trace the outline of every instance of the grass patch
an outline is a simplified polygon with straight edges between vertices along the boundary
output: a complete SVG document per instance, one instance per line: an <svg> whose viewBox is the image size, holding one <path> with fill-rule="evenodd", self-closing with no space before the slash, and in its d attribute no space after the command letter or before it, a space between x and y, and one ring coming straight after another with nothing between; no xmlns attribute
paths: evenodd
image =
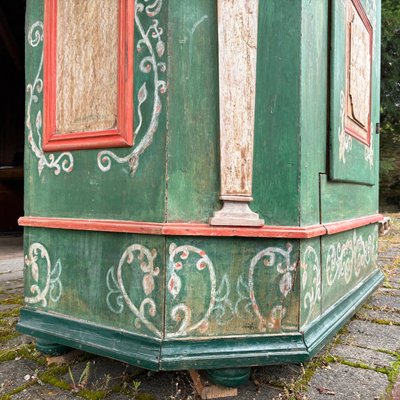
<svg viewBox="0 0 400 400"><path fill-rule="evenodd" d="M0 320L5 319L3 318L14 317L19 317L21 307L17 307L6 311L0 312Z"/></svg>
<svg viewBox="0 0 400 400"><path fill-rule="evenodd" d="M32 382L25 383L25 384L18 387L12 390L6 394L0 397L0 400L11 400L13 395L17 394L30 387L31 386L35 385L37 382L37 380L32 380Z"/></svg>
<svg viewBox="0 0 400 400"><path fill-rule="evenodd" d="M12 349L6 349L0 351L0 362L11 361L17 358L22 358L33 361L40 365L47 365L44 357L39 353L35 351L34 343L33 344L25 345Z"/></svg>
<svg viewBox="0 0 400 400"><path fill-rule="evenodd" d="M12 295L12 296L6 299L2 300L0 300L0 304L7 305L19 305L23 306L24 304L24 300L22 296L16 295Z"/></svg>
<svg viewBox="0 0 400 400"><path fill-rule="evenodd" d="M60 379L60 376L65 374L68 372L68 368L70 368L66 365L62 365L64 366L60 366L50 367L45 371L39 374L38 377L43 383L46 383L54 386L63 390L71 390L70 385L66 382Z"/></svg>

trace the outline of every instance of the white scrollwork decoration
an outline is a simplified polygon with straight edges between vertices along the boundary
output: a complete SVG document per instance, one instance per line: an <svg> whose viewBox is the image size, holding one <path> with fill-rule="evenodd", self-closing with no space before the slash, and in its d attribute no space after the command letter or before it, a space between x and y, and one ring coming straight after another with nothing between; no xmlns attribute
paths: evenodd
<svg viewBox="0 0 400 400"><path fill-rule="evenodd" d="M264 317L261 312L256 298L254 286L254 275L255 269L259 262L264 258L263 265L268 268L271 267L276 268L278 272L282 275L279 284L279 290L286 298L293 288L293 271L295 271L297 266L296 262L292 263L291 260L292 245L288 242L286 250L276 247L269 247L261 251L251 259L248 277L248 282L249 296L253 310L259 321L259 326L260 330L265 331L267 327L271 328L276 327L277 323L279 326L281 321L287 310L282 305L278 305L273 308L269 314L269 318ZM278 259L283 259L282 261Z"/></svg>
<svg viewBox="0 0 400 400"><path fill-rule="evenodd" d="M41 303L42 306L46 307L48 302L47 297L49 295L50 300L55 303L59 301L62 293L62 284L60 278L62 267L60 260L57 260L53 268L51 262L48 252L42 244L38 243L33 243L29 248L28 255L25 256L25 263L26 267L30 272L31 278L35 283L31 285L30 290L33 296L25 296L25 302L28 304L37 304ZM43 270L43 266L39 266L43 263L45 264L46 275L44 285L41 279L41 274Z"/></svg>
<svg viewBox="0 0 400 400"><path fill-rule="evenodd" d="M105 172L111 170L112 160L120 164L128 163L131 171L131 175L134 175L139 165L139 157L151 144L158 128L159 118L162 108L162 103L159 95L166 92L167 86L166 82L158 76L166 71L166 66L165 62L160 61L165 52L165 44L162 38L163 32L163 28L159 26L159 21L155 17L161 12L163 0L156 0L146 6L140 1L136 1L135 23L141 38L137 41L137 50L139 57L142 53L147 52L146 56L142 58L139 65L140 71L146 74L152 73L154 89L152 97L153 98L152 115L144 134L137 145L125 156L120 157L111 151L105 150L98 153L97 158L97 164L101 171ZM137 100L137 104L138 122L135 131L136 140L142 131L143 125L142 106L148 99L147 83L145 81L138 91ZM142 22L141 17L143 13L152 18L150 26L145 28Z"/></svg>
<svg viewBox="0 0 400 400"><path fill-rule="evenodd" d="M346 153L350 152L352 148L352 138L345 130L345 118L346 114L345 107L345 95L343 91L341 91L340 96L340 125L338 129L339 149L339 160L346 164Z"/></svg>
<svg viewBox="0 0 400 400"><path fill-rule="evenodd" d="M302 272L302 289L304 292L307 288L308 279L308 275L311 274L312 278L311 284L308 288L304 295L303 300L303 307L307 314L302 326L307 325L313 315L314 311L316 307L321 301L321 270L319 257L317 253L313 247L307 245L307 247L302 258L301 266Z"/></svg>
<svg viewBox="0 0 400 400"><path fill-rule="evenodd" d="M28 44L33 48L41 46L41 57L39 67L33 82L27 85L26 90L28 94L26 116L26 126L28 130L28 141L33 152L38 160L38 172L40 176L45 167L53 169L55 175L59 175L61 171L69 173L73 170L74 162L73 155L69 152L63 152L57 156L51 153L45 156L42 147L42 113L40 109L36 114L32 112L32 106L39 102L39 96L42 96L43 88L43 83L42 74L44 54L43 53L43 22L37 20L30 28L27 36Z"/></svg>
<svg viewBox="0 0 400 400"><path fill-rule="evenodd" d="M107 295L106 300L109 310L117 314L121 314L124 308L124 303L128 306L129 310L135 315L135 327L140 328L142 324L157 336L161 338L161 332L147 316L147 313L154 318L157 312L156 304L151 295L155 288L154 277L159 276L159 268L154 266L154 261L157 255L155 250L151 251L142 245L137 244L133 244L126 249L121 257L115 275L115 268L111 267L108 271L106 279L107 283L107 287L109 291ZM133 264L134 260L139 261L140 269L144 274L142 282L142 288L146 297L143 299L138 308L134 303L128 293L124 282L123 273L123 269Z"/></svg>
<svg viewBox="0 0 400 400"><path fill-rule="evenodd" d="M229 323L233 319L235 315L234 306L230 299L230 285L229 280L227 274L225 274L222 279L219 287L216 294L216 299L215 306L213 312L216 322L219 326L223 326Z"/></svg>
<svg viewBox="0 0 400 400"><path fill-rule="evenodd" d="M193 246L187 245L177 246L173 242L169 249L169 260L168 267L169 279L167 283L167 289L174 299L177 297L182 287L182 282L179 276L179 272L183 267L183 261L187 259L191 253L197 254L199 258L195 265L198 271L208 271L208 276L210 284L210 300L206 311L200 320L193 322L191 308L186 304L180 303L172 308L170 315L172 320L180 324L176 332L167 332L166 337L176 337L185 336L189 333L197 330L202 333L208 331L209 320L217 302L216 278L213 264L207 255L204 251ZM223 289L219 295L221 301L225 303L227 299L222 295ZM179 255L180 261L175 260ZM219 313L222 309L218 306Z"/></svg>
<svg viewBox="0 0 400 400"><path fill-rule="evenodd" d="M358 238L355 231L352 239L349 239L342 243L333 244L329 247L326 258L326 274L327 284L330 288L336 281L343 281L347 285L351 280L353 275L358 278L362 269L366 269L376 258L376 241L373 235L369 235L365 242L360 234Z"/></svg>

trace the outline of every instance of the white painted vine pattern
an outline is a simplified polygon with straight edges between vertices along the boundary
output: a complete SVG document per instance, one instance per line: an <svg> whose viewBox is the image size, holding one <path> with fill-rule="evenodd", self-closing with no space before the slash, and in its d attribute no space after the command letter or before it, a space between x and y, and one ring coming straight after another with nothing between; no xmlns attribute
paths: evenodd
<svg viewBox="0 0 400 400"><path fill-rule="evenodd" d="M53 267L47 250L41 243L33 243L29 248L28 253L25 257L26 275L30 274L30 279L34 282L29 289L33 296L25 295L25 302L28 304L40 304L45 307L48 303L48 299L55 303L59 302L62 292L62 284L60 278L62 267L60 260L58 259ZM44 267L46 272L44 277L42 277Z"/></svg>
<svg viewBox="0 0 400 400"><path fill-rule="evenodd" d="M353 276L358 277L360 274L362 269L366 269L370 265L372 261L376 262L377 252L376 246L377 239L375 235L370 234L365 241L361 235L357 237L357 233L354 231L353 237L341 243L336 243L331 245L328 250L325 263L326 267L326 276L327 284L329 287L338 282L345 284L348 284L351 280Z"/></svg>
<svg viewBox="0 0 400 400"><path fill-rule="evenodd" d="M281 325L282 320L286 313L286 308L281 304L275 305L269 313L264 313L264 315L268 315L268 318L265 317L260 309L254 289L254 276L255 268L262 259L264 267L271 268L276 268L277 272L282 275L279 284L279 289L282 295L286 298L293 288L293 272L296 270L297 262L292 262L291 258L292 246L289 242L287 245L287 251L278 247L269 247L261 251L251 259L248 275L248 285L249 297L252 307L254 313L257 317L259 321L259 328L262 332L275 327Z"/></svg>
<svg viewBox="0 0 400 400"><path fill-rule="evenodd" d="M312 316L314 316L314 311L321 301L321 269L319 256L316 251L312 246L308 246L304 252L301 263L301 273L302 271L301 283L302 291L304 292L303 297L303 306L306 313L305 318L302 322L303 327L310 322ZM308 286L308 277L311 276L311 285Z"/></svg>
<svg viewBox="0 0 400 400"><path fill-rule="evenodd" d="M174 299L180 293L182 286L182 282L179 273L183 268L183 261L187 259L191 253L195 253L199 258L195 265L198 271L207 271L210 284L210 298L208 306L202 318L197 321L192 321L192 315L191 308L186 304L182 302L172 308L170 314L172 320L180 324L176 332L167 332L167 337L174 337L185 336L189 333L197 330L201 333L207 332L209 325L209 320L215 306L217 294L215 270L212 262L204 251L196 247L188 245L178 246L171 244L169 248L168 274L167 289Z"/></svg>
<svg viewBox="0 0 400 400"><path fill-rule="evenodd" d="M226 325L236 316L240 313L241 302L246 301L244 308L246 312L254 314L259 320L262 330L275 326L276 322L280 323L285 314L286 308L278 304L268 311L268 320L261 315L254 292L254 268L264 258L264 266L275 268L281 276L279 287L281 294L285 297L293 290L293 273L296 269L296 262L291 262L292 245L288 244L286 250L275 247L270 247L261 251L251 260L249 270L247 284L243 280L243 275L239 276L236 288L239 296L235 305L231 300L231 289L227 273L222 276L217 289L217 280L214 265L204 250L190 245L182 245L170 244L167 274L167 292L171 297L167 304L173 304L174 300L178 300L184 284L180 276L184 269L195 268L199 271L205 273L204 281L209 283L209 294L204 294L209 300L201 317L194 321L191 307L183 301L173 306L170 311L169 317L176 329L167 330L166 337L183 337L192 332L206 333L212 318L218 326ZM139 244L133 244L124 251L117 268L111 267L108 271L106 279L108 291L106 299L109 310L117 314L121 314L126 304L131 312L136 316L135 324L138 329L142 324L157 336L161 337L161 330L155 326L146 315L146 306L151 318L155 318L157 311L156 303L151 296L154 290L154 277L159 276L159 269L154 266L154 260L157 254L155 250L151 251ZM123 277L123 269L128 265L132 266L135 259L140 261L140 267L144 275L142 286L143 292L146 296L140 305L136 305L128 294ZM283 261L278 261L278 257L282 257ZM197 257L194 263L193 257ZM190 274L189 270L184 273Z"/></svg>
<svg viewBox="0 0 400 400"><path fill-rule="evenodd" d="M44 57L43 48L44 31L43 30L43 22L37 20L30 28L27 36L28 44L34 48L39 47L41 50L41 56L39 66L33 82L28 84L26 88L28 96L27 100L26 119L26 126L28 130L28 141L33 152L38 160L38 172L40 176L45 167L54 170L55 175L59 175L61 171L69 173L73 170L74 164L74 158L70 152L63 152L57 156L52 153L45 155L42 148L42 111L33 112L32 108L34 104L40 104L39 100L42 98L43 84L42 74Z"/></svg>
<svg viewBox="0 0 400 400"><path fill-rule="evenodd" d="M137 56L141 57L144 52L146 55L141 60L139 64L140 71L146 74L152 73L154 88L152 98L153 102L151 119L142 136L137 145L125 156L119 156L113 152L108 150L100 151L97 156L97 164L101 171L105 172L111 169L112 161L122 164L128 163L131 171L131 175L134 175L139 165L139 157L151 144L158 127L162 106L160 95L166 92L167 85L165 80L160 79L160 73L166 72L166 63L161 60L165 52L165 44L162 38L164 32L163 28L159 25L159 20L155 18L161 11L163 0L156 0L146 6L143 2L137 1L135 8L135 23L139 33L140 37L137 43ZM148 91L146 82L145 81L138 91L137 102L138 123L135 129L135 140L138 140L139 136L143 130L143 125L142 106L148 99ZM142 16L152 17L150 25L147 26L143 25Z"/></svg>
<svg viewBox="0 0 400 400"><path fill-rule="evenodd" d="M108 292L106 299L108 307L113 313L120 314L124 308L124 302L135 316L135 326L140 329L141 323L157 336L161 338L161 332L147 316L147 311L150 317L154 318L156 316L157 306L151 295L155 288L154 277L159 276L159 268L154 266L154 261L157 255L155 250L151 251L142 245L137 244L133 244L126 249L121 257L116 272L114 266L109 269L106 277ZM142 287L145 297L137 307L129 295L124 282L123 275L124 268L132 267L134 260L139 260L140 268L144 275L142 281Z"/></svg>
<svg viewBox="0 0 400 400"><path fill-rule="evenodd" d="M135 131L136 140L144 132L137 145L125 156L118 156L114 152L107 150L100 151L97 156L97 164L101 171L105 172L111 169L112 160L120 164L128 163L133 176L139 166L139 157L151 144L158 127L162 106L160 95L166 92L167 86L166 81L159 77L160 73L166 73L166 63L161 60L165 52L165 43L162 38L164 29L159 25L159 20L155 18L160 12L163 4L163 0L156 0L146 5L150 0L144 0L144 2L137 1L135 7L135 23L140 35L137 45L137 58L145 54L139 64L139 68L142 73L153 75L152 115L148 126L143 129L142 105L149 99L146 81L143 83L138 92L137 99L137 107L138 121ZM42 110L38 110L35 114L32 110L33 104L39 103L39 98L42 99L43 85L42 73L44 56L43 49L43 21L37 21L31 27L28 33L28 44L34 48L40 46L41 52L41 57L37 73L33 82L27 85L28 101L26 115L26 126L28 130L28 140L32 150L38 160L38 171L40 176L45 167L53 169L55 174L59 175L61 171L69 173L74 169L74 158L71 152L63 152L57 155L44 153L42 147ZM144 25L142 19L150 22L149 26ZM142 18L144 16L149 18Z"/></svg>

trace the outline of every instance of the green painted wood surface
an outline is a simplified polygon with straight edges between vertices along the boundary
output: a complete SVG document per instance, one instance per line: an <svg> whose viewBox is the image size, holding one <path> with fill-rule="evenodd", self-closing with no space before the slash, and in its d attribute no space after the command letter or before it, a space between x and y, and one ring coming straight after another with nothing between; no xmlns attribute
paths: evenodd
<svg viewBox="0 0 400 400"><path fill-rule="evenodd" d="M239 360L243 366L295 361L301 362L329 339L381 279L376 269L376 227L371 226L332 236L307 240L290 240L242 238L173 237L27 228L25 232L25 295L27 304L19 327L24 332L112 357L151 369L224 368ZM206 221L219 206L219 148L217 18L215 0L170 0L154 15L147 15L147 8L139 8L135 31L136 45L140 46L143 26L150 27L155 19L163 29L150 39L161 65L158 70L159 87L145 60L146 48L135 52L135 126L139 131L133 149L110 149L118 156L126 155L138 146L145 132L139 126L154 128L154 138L140 157L138 167L132 175L132 163L110 159L110 169L98 150L72 152L74 169L68 170L69 154L59 154L40 165L43 154L34 150L30 141L26 141L26 215L154 221ZM328 162L336 164L327 146L329 19L328 1L295 2L288 0L273 0L260 3L254 160L253 207L269 225L304 225L337 221L377 213L377 186L332 181L328 179ZM27 84L33 84L39 71L42 48L40 25L35 25L39 36L29 35L32 26L43 18L42 1L27 0ZM27 104L30 114L27 137L33 132L34 143L40 143L42 100L40 81L36 80L33 98L28 91ZM365 160L356 145L351 157L359 157L346 164L345 179L373 183L376 177L377 151L372 170L358 168ZM162 112L153 126L154 109ZM374 99L378 92L378 84L374 83Z"/></svg>
<svg viewBox="0 0 400 400"><path fill-rule="evenodd" d="M253 175L253 198L252 209L260 214L266 224L279 225L298 225L300 204L299 189L299 178L300 108L301 34L301 2L295 2L288 0L259 1L259 15L256 102Z"/></svg>
<svg viewBox="0 0 400 400"><path fill-rule="evenodd" d="M322 222L325 223L339 221L378 213L378 198L377 185L373 186L329 181L326 175L320 174L321 196L321 208Z"/></svg>
<svg viewBox="0 0 400 400"><path fill-rule="evenodd" d="M300 294L299 317L299 323L301 331L302 331L319 317L321 316L322 312L321 304L322 302L322 294L321 279L323 266L321 262L321 238L313 238L315 239L305 240L300 242Z"/></svg>
<svg viewBox="0 0 400 400"><path fill-rule="evenodd" d="M153 236L76 231L59 231L43 229L26 229L24 242L25 250L25 299L28 306L48 312L56 312L74 318L151 337L160 337L163 330L163 309L165 282L164 237Z"/></svg>
<svg viewBox="0 0 400 400"><path fill-rule="evenodd" d="M377 270L359 287L350 292L311 326L302 333L283 335L247 336L209 340L166 340L162 341L96 325L83 321L77 321L73 319L66 319L61 316L24 309L21 310L21 319L18 325L18 330L26 334L115 359L145 368L157 370L168 370L222 368L234 365L249 366L289 363L301 363L314 356L348 320L355 311L382 281L382 274Z"/></svg>
<svg viewBox="0 0 400 400"><path fill-rule="evenodd" d="M321 262L322 268L322 310L325 311L349 292L370 275L377 269L378 245L378 225L373 225L345 232L335 235L324 237L321 244L322 256Z"/></svg>
<svg viewBox="0 0 400 400"><path fill-rule="evenodd" d="M217 21L216 2L208 0L185 1L171 0L167 3L169 10L169 27L168 31L169 47L169 61L168 65L169 77L168 102L169 108L167 161L168 167L167 221L195 221L208 222L214 210L219 208L219 123Z"/></svg>
<svg viewBox="0 0 400 400"><path fill-rule="evenodd" d="M382 271L376 270L360 284L347 293L337 302L331 307L324 311L321 317L313 322L313 324L306 328L304 334L304 340L311 358L318 353L328 341L332 339L337 332L346 324L351 317L369 296L377 289L384 279Z"/></svg>
<svg viewBox="0 0 400 400"><path fill-rule="evenodd" d="M298 274L298 241L226 238L171 238L166 241L162 236L153 236L29 228L25 232L25 301L29 307L62 314L71 317L148 336L173 338L206 337L267 333L294 332L298 330L299 283Z"/></svg>
<svg viewBox="0 0 400 400"><path fill-rule="evenodd" d="M329 45L328 41L329 7L327 0L302 2L302 21L301 61L302 65L301 72L301 117L300 160L301 168L299 180L300 184L300 225L312 225L320 222L320 199L319 174L325 172L327 167L327 108L326 103L328 87L328 53Z"/></svg>
<svg viewBox="0 0 400 400"><path fill-rule="evenodd" d="M351 138L351 145L345 149L344 143L351 136L345 135L341 141L340 136L342 120L341 96L345 93L346 55L346 42L345 38L346 30L346 2L336 1L332 3L332 43L331 66L331 90L330 103L331 115L330 138L330 168L329 175L332 180L345 181L377 185L377 179L379 144L379 136L375 134L376 130L376 125L379 121L380 71L380 10L381 4L380 0L375 1L361 0L363 6L373 27L374 39L372 52L373 56L372 69L372 84L371 129L372 155L367 152L366 146L355 138Z"/></svg>
<svg viewBox="0 0 400 400"><path fill-rule="evenodd" d="M169 257L166 281L167 292L166 305L166 337L174 337L187 321L188 327L184 329L190 337L208 337L264 333L293 332L298 330L298 313L299 293L297 261L298 257L298 241L244 239L214 238L168 238Z"/></svg>
<svg viewBox="0 0 400 400"><path fill-rule="evenodd" d="M156 83L152 61L146 58L150 53L140 40L153 23L154 18L164 30L159 41L157 36L152 36L155 28L150 29L148 35L157 62L167 62L167 10L165 6L153 17L148 16L145 9L137 12L138 20L135 24L135 48L141 48L135 51L135 76L134 89L135 113L135 129L142 125L136 134L134 148L108 149L118 156L123 157L131 153L149 131L155 130L154 137L149 147L140 155L138 167L133 176L131 170L132 162L117 162L110 158L110 170L102 172L100 165L104 168L107 164L107 154L101 154L102 149L86 151L74 151L68 154L57 153L53 155L41 151L41 143L43 107L43 92L40 81L34 78L42 79L43 73L40 62L43 50L43 42L39 40L43 32L43 1L35 0L27 0L26 37L26 77L28 88L35 83L33 99L27 91L27 114L31 103L29 115L30 126L26 126L26 138L32 132L32 140L26 140L25 154L26 160L26 178L25 215L59 217L119 219L145 221L164 221L165 214L166 158L165 154L166 140L166 95L161 84L166 78L163 65L158 65L158 102L155 87ZM161 114L152 122L154 110L161 106ZM31 29L33 33L31 43L29 33ZM36 145L37 153L33 152L33 144ZM70 166L74 167L70 171L64 171ZM142 118L140 123L139 102ZM43 162L45 156L47 164Z"/></svg>

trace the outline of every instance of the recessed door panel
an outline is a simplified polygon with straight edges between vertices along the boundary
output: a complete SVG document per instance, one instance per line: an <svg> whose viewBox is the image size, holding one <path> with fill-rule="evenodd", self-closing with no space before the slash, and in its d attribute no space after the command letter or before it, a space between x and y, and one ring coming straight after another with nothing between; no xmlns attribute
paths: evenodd
<svg viewBox="0 0 400 400"><path fill-rule="evenodd" d="M372 185L376 183L377 159L379 147L379 139L376 133L376 126L379 121L379 77L380 73L379 62L379 30L377 14L378 2L366 0L344 0L333 2L332 17L331 74L330 115L330 148L329 155L330 167L329 176L331 180L336 181L352 182Z"/></svg>

